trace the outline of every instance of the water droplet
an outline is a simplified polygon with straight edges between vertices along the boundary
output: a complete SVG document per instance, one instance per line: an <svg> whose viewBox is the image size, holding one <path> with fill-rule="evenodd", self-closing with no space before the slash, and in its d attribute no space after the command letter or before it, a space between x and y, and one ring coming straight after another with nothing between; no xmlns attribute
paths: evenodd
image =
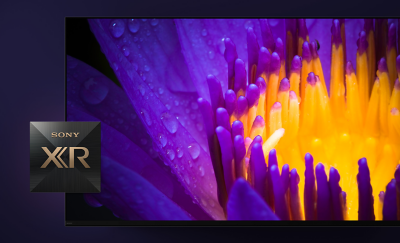
<svg viewBox="0 0 400 243"><path fill-rule="evenodd" d="M277 25L279 23L279 19L268 19L269 25L273 27Z"/></svg>
<svg viewBox="0 0 400 243"><path fill-rule="evenodd" d="M146 66L145 64L144 69L146 72L150 71L150 68L147 64Z"/></svg>
<svg viewBox="0 0 400 243"><path fill-rule="evenodd" d="M183 154L183 150L182 147L177 147L176 150L176 156L178 156L178 158L182 158Z"/></svg>
<svg viewBox="0 0 400 243"><path fill-rule="evenodd" d="M140 140L140 141L142 145L146 145L147 143L147 139L143 138Z"/></svg>
<svg viewBox="0 0 400 243"><path fill-rule="evenodd" d="M196 126L198 130L198 131L202 131L203 129L203 124L201 123L197 123Z"/></svg>
<svg viewBox="0 0 400 243"><path fill-rule="evenodd" d="M188 150L191 156L194 160L198 158L200 154L200 148L198 144L197 143L193 143L188 146Z"/></svg>
<svg viewBox="0 0 400 243"><path fill-rule="evenodd" d="M191 160L188 160L189 167L191 168L193 165Z"/></svg>
<svg viewBox="0 0 400 243"><path fill-rule="evenodd" d="M167 137L164 135L160 133L158 135L158 139L162 146L163 147L165 147L168 141L167 142Z"/></svg>
<svg viewBox="0 0 400 243"><path fill-rule="evenodd" d="M186 173L184 176L184 179L187 185L190 185L190 179L188 175Z"/></svg>
<svg viewBox="0 0 400 243"><path fill-rule="evenodd" d="M118 117L117 121L120 125L121 124L124 122L123 119L119 118Z"/></svg>
<svg viewBox="0 0 400 243"><path fill-rule="evenodd" d="M156 26L159 22L159 20L157 19L152 19L150 22L150 23L152 26Z"/></svg>
<svg viewBox="0 0 400 243"><path fill-rule="evenodd" d="M205 171L203 167L201 165L198 167L200 176L202 176L202 178L205 174Z"/></svg>
<svg viewBox="0 0 400 243"><path fill-rule="evenodd" d="M172 107L168 104L165 105L168 110L172 109L170 108Z"/></svg>
<svg viewBox="0 0 400 243"><path fill-rule="evenodd" d="M177 100L174 101L175 106L179 106L179 101Z"/></svg>
<svg viewBox="0 0 400 243"><path fill-rule="evenodd" d="M204 36L208 36L206 35L208 34L206 29L203 29L201 33L203 37Z"/></svg>
<svg viewBox="0 0 400 243"><path fill-rule="evenodd" d="M185 109L186 114L189 114L190 113L190 109L188 108Z"/></svg>
<svg viewBox="0 0 400 243"><path fill-rule="evenodd" d="M163 113L162 112L161 119L163 123L163 124L168 131L173 134L176 133L176 132L178 128L178 123L175 117L171 115L167 112Z"/></svg>
<svg viewBox="0 0 400 243"><path fill-rule="evenodd" d="M253 22L251 20L247 20L249 21L246 21L244 26L246 30L250 27L253 28L254 28Z"/></svg>
<svg viewBox="0 0 400 243"><path fill-rule="evenodd" d="M208 56L210 59L214 59L215 55L215 52L211 50L211 51L208 52Z"/></svg>
<svg viewBox="0 0 400 243"><path fill-rule="evenodd" d="M150 30L147 30L146 32L146 36L150 36L151 33Z"/></svg>
<svg viewBox="0 0 400 243"><path fill-rule="evenodd" d="M92 78L89 79L83 83L83 87L80 90L80 95L83 100L84 101L89 104L95 105L101 103L106 97L108 93L108 87L97 81L96 81Z"/></svg>
<svg viewBox="0 0 400 243"><path fill-rule="evenodd" d="M118 66L115 62L114 64L113 62L114 70L118 70Z"/></svg>
<svg viewBox="0 0 400 243"><path fill-rule="evenodd" d="M207 207L207 203L205 199L201 198L201 204L205 207Z"/></svg>
<svg viewBox="0 0 400 243"><path fill-rule="evenodd" d="M163 87L162 89L161 86L158 90L158 91L160 95L164 93Z"/></svg>
<svg viewBox="0 0 400 243"><path fill-rule="evenodd" d="M109 28L109 29L111 33L115 38L119 38L124 33L125 29L125 25L123 21L124 20L118 19L111 21Z"/></svg>
<svg viewBox="0 0 400 243"><path fill-rule="evenodd" d="M126 57L129 56L130 52L128 48L129 47L123 47L122 50L124 54Z"/></svg>
<svg viewBox="0 0 400 243"><path fill-rule="evenodd" d="M174 160L175 156L175 152L173 150L169 149L168 148L166 152L170 160Z"/></svg>
<svg viewBox="0 0 400 243"><path fill-rule="evenodd" d="M139 90L142 96L146 95L145 94L145 90L140 84L139 86Z"/></svg>
<svg viewBox="0 0 400 243"><path fill-rule="evenodd" d="M225 49L225 43L224 45L225 38L223 38L218 42L217 46L218 44L218 47L220 54L224 55Z"/></svg>
<svg viewBox="0 0 400 243"><path fill-rule="evenodd" d="M128 22L128 26L129 30L133 33L137 33L139 29L140 25L139 21L136 19L129 19ZM137 37L136 37L135 37L134 40L136 42L137 41ZM135 40L135 38L136 38L136 41Z"/></svg>
<svg viewBox="0 0 400 243"><path fill-rule="evenodd" d="M146 22L148 20L146 19L142 19L143 22Z"/></svg>
<svg viewBox="0 0 400 243"><path fill-rule="evenodd" d="M152 120L151 120L149 115L146 110L142 109L141 110L141 114L144 118L146 123L147 123L148 126L152 125Z"/></svg>
<svg viewBox="0 0 400 243"><path fill-rule="evenodd" d="M199 109L198 108L198 106L197 102L192 102L191 104L191 108L195 110Z"/></svg>
<svg viewBox="0 0 400 243"><path fill-rule="evenodd" d="M209 203L211 207L214 207L215 205L214 200L210 199L209 198Z"/></svg>
<svg viewBox="0 0 400 243"><path fill-rule="evenodd" d="M136 38L135 36L133 39L134 42L137 42L138 40L137 36ZM140 48L139 45L138 47Z"/></svg>

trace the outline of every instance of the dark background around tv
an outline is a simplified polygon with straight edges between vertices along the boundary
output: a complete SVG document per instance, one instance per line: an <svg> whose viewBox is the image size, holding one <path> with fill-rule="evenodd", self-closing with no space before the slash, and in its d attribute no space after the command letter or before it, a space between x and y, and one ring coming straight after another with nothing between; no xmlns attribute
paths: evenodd
<svg viewBox="0 0 400 243"><path fill-rule="evenodd" d="M333 1L328 3L314 0L306 3L297 0L281 1L269 1L207 0L196 3L178 0L167 2L160 0L148 0L144 1L130 0L104 2L99 0L41 1L19 1L1 0L0 5L0 43L1 85L0 89L1 111L1 127L0 210L0 242L38 241L43 242L99 242L136 241L140 242L173 240L177 242L242 241L264 241L268 242L285 241L296 242L300 240L331 242L370 242L399 242L399 228L307 228L301 227L279 228L224 228L220 227L208 228L161 228L101 227L64 227L64 193L29 193L29 121L64 121L64 17L69 16L228 16L393 16L399 15L397 1Z"/></svg>

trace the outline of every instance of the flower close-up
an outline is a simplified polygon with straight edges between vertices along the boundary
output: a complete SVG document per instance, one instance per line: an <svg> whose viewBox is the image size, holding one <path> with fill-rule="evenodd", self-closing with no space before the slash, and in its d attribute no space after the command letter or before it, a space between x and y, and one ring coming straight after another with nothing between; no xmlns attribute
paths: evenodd
<svg viewBox="0 0 400 243"><path fill-rule="evenodd" d="M400 20L394 19L88 19L90 28L118 81L114 82L102 72L68 54L66 59L67 121L101 121L101 193L84 194L85 202L94 207L106 207L117 217L124 220L400 220L400 30Z"/></svg>

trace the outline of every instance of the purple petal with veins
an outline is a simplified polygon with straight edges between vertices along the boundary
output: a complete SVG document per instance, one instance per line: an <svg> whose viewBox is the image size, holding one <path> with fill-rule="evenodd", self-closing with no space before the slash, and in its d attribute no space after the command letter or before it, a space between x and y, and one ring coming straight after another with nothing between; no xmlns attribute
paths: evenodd
<svg viewBox="0 0 400 243"><path fill-rule="evenodd" d="M161 142L157 144L158 151L164 162L171 167L173 173L177 175L183 186L190 192L193 199L208 213L214 218L224 218L223 210L217 202L217 195L214 171L209 154L207 152L207 143L198 143L192 134L197 134L193 131L189 132L187 127L194 122L188 121L184 127L174 115L173 110L169 111L166 104L172 96L172 92L168 94L165 100L151 89L150 85L144 81L140 74L135 71L135 67L128 58L124 57L118 48L118 44L122 37L115 39L110 32L104 31L104 26L108 26L110 21L105 19L97 20L89 20L92 30L100 44L110 63L115 63L119 68L115 72L122 85L129 97L132 104L141 114L140 118L145 126L147 131L153 140L157 141L160 135L165 136L167 140L167 143ZM140 47L145 50L141 57L146 57L152 54L156 54L162 56L151 62L157 62L161 65L163 51L162 44L157 45L152 43L161 43L156 37L166 33L162 30L148 36L144 33L149 38L147 42L152 44L151 47ZM179 147L185 148L183 156L179 159L169 155L169 151L174 151ZM192 112L201 116L195 98L192 103L194 108ZM158 83L151 71L146 79ZM137 44L132 43L131 46L136 52L141 53ZM131 37L131 33L126 33L126 38ZM197 182L206 187L197 187ZM155 42L150 41L151 38L155 38ZM137 99L141 95L144 99ZM184 170L177 170L182 167L184 167ZM174 164L178 164L176 169ZM182 108L176 110L182 111Z"/></svg>
<svg viewBox="0 0 400 243"><path fill-rule="evenodd" d="M122 89L118 87L101 73L84 63L71 57L67 56L67 102L68 106L67 113L67 120L74 121L102 121L102 150L108 152L110 157L130 169L133 170L152 184L159 190L178 204L197 219L209 219L208 215L196 205L192 203L192 199L182 191L183 189L176 177L165 171L168 167L164 165L163 161L158 158L158 154L153 148L152 138L146 133L142 122L138 119L135 111L130 104L129 99ZM179 150L173 152L179 157ZM140 159L132 160L133 157ZM120 176L115 174L114 178ZM105 89L107 91L104 96Z"/></svg>
<svg viewBox="0 0 400 243"><path fill-rule="evenodd" d="M253 28L258 40L261 40L261 34L258 20L253 19L179 19L175 22L184 57L189 68L190 75L197 89L199 96L204 98L209 101L209 95L206 84L204 79L208 74L212 74L216 76L218 80L222 81L221 85L224 93L228 88L228 73L221 71L226 69L226 62L224 56L225 49L224 40L229 37L235 43L238 56L246 63L248 62L247 57L247 37L244 31L250 27Z"/></svg>
<svg viewBox="0 0 400 243"><path fill-rule="evenodd" d="M231 195L230 193L227 208L227 216L228 220L280 220L273 212L259 195L243 178L238 178L232 188Z"/></svg>

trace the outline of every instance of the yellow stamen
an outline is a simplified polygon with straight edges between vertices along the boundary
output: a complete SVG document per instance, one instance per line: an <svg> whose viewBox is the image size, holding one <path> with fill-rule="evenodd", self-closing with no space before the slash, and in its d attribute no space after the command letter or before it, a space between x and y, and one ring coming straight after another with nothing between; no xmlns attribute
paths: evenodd
<svg viewBox="0 0 400 243"><path fill-rule="evenodd" d="M361 112L363 120L365 120L366 115L368 107L369 97L371 92L370 89L369 75L367 53L367 51L360 55L357 51L357 57L356 68L357 72L356 77L357 77L358 85L360 100Z"/></svg>

